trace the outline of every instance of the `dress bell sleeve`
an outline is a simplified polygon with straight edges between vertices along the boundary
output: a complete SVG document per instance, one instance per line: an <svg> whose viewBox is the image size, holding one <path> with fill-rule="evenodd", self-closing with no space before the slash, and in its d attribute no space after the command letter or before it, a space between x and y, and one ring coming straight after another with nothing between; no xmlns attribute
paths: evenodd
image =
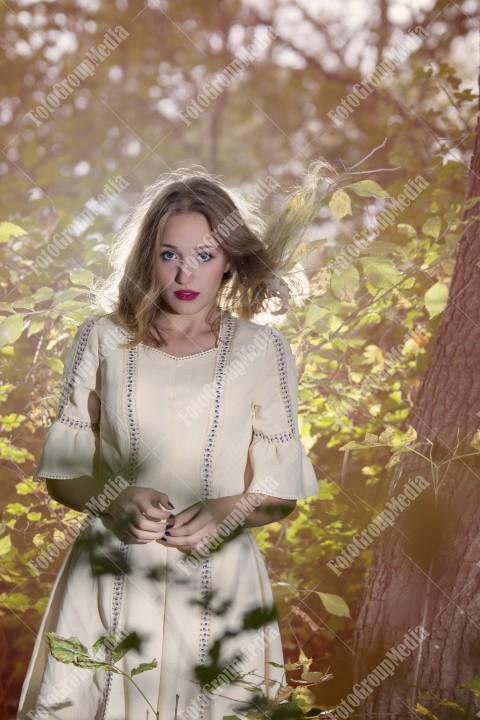
<svg viewBox="0 0 480 720"><path fill-rule="evenodd" d="M47 431L44 440L41 456L33 476L34 481L40 482L46 478L69 479L86 475L94 478L95 469L98 456L100 413L100 382L98 338L95 318L87 318L78 328L72 344L65 360L57 415Z"/></svg>
<svg viewBox="0 0 480 720"><path fill-rule="evenodd" d="M252 415L252 437L248 452L252 475L249 485L245 488L245 492L257 492L285 499L298 499L318 495L320 491L313 466L300 440L298 424L298 374L290 346L285 336L276 328L270 327L271 333L260 368L259 375L254 392Z"/></svg>

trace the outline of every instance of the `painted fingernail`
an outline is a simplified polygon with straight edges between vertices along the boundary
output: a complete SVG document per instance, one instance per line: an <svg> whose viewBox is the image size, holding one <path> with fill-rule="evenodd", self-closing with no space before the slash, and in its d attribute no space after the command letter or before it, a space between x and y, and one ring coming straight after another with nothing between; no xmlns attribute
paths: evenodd
<svg viewBox="0 0 480 720"><path fill-rule="evenodd" d="M170 536L171 533L167 530L165 533L165 535Z"/></svg>
<svg viewBox="0 0 480 720"><path fill-rule="evenodd" d="M174 508L174 506L169 500L168 504L173 510Z"/></svg>

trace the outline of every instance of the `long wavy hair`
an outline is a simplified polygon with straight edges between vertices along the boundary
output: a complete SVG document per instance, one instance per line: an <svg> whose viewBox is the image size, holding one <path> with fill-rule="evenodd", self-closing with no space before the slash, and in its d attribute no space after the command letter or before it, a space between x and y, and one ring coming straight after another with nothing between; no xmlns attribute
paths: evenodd
<svg viewBox="0 0 480 720"><path fill-rule="evenodd" d="M155 327L155 336L151 333L154 321L163 308L157 272L157 264L165 226L169 218L178 213L201 213L206 219L213 237L221 246L231 267L223 276L212 311L218 318L210 325L215 331L221 309L245 319L250 319L264 310L268 300L278 295L278 274L285 266L294 251L292 243L300 241L301 230L318 211L317 188L327 172L335 172L327 162L318 159L310 165L303 182L295 187L285 196L282 208L265 220L261 207L255 202L245 200L239 192L226 187L221 180L203 169L172 171L150 185L118 234L107 255L113 270L107 280L99 279L91 289L92 306L108 309L116 322L133 337L124 347L133 347L146 341L159 346L167 344ZM269 176L271 188L278 184Z"/></svg>

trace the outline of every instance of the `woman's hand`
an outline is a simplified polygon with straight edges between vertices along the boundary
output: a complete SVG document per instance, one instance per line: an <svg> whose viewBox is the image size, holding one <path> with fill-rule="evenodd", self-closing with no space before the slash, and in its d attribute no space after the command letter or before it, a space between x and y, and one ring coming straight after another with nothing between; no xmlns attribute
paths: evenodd
<svg viewBox="0 0 480 720"><path fill-rule="evenodd" d="M166 545L175 547L179 550L187 553L194 549L207 536L214 534L220 524L231 512L237 499L235 496L227 496L222 498L203 500L181 511L175 516L171 526L165 535L168 539Z"/></svg>
<svg viewBox="0 0 480 720"><path fill-rule="evenodd" d="M169 526L175 516L168 510L160 509L159 505L166 507L171 504L166 494L150 488L132 486L125 489L113 500L103 513L113 518L113 523L107 520L107 524L119 539L130 544L143 544L151 542L163 537L167 522Z"/></svg>

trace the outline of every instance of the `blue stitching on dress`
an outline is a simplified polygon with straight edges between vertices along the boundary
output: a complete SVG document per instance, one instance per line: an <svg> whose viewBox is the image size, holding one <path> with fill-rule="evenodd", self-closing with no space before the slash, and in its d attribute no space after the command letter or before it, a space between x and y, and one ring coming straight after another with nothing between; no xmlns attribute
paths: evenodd
<svg viewBox="0 0 480 720"><path fill-rule="evenodd" d="M259 431L253 431L253 437L261 438L262 439L269 443L277 443L286 441L294 438L295 434L294 430L290 430L279 434L271 435L267 435Z"/></svg>
<svg viewBox="0 0 480 720"><path fill-rule="evenodd" d="M214 409L213 419L210 429L204 453L203 470L202 474L204 499L210 499L211 492L212 459L216 436L219 424L221 395L224 379L225 368L230 350L235 327L235 320L233 316L222 315L226 317L225 328L225 341L220 343L219 355L217 362L215 380ZM211 610L209 599L212 587L211 564L211 558L208 556L202 560L201 573L201 589L204 606L200 626L199 644L197 664L203 666L206 661L208 641L210 634ZM199 720L204 720L205 697L202 692L199 696Z"/></svg>
<svg viewBox="0 0 480 720"><path fill-rule="evenodd" d="M63 414L57 418L57 420L75 429L84 430L95 430L99 428L99 423L93 423L79 420L71 418L68 416Z"/></svg>
<svg viewBox="0 0 480 720"><path fill-rule="evenodd" d="M281 433L267 435L260 431L255 430L253 433L253 438L260 438L269 443L285 442L296 437L296 429L290 399L288 384L286 352L280 337L276 332L275 328L271 328L274 345L276 352L276 356L281 393L286 413L289 430Z"/></svg>
<svg viewBox="0 0 480 720"><path fill-rule="evenodd" d="M135 409L136 403L135 385L137 365L137 347L128 349L127 360L127 392L126 397L127 419L130 437L130 449L126 472L128 484L135 484L136 480L134 470L138 463L139 441L139 432ZM112 604L112 616L113 620L110 632L116 634L118 626L125 579L125 574L114 575L114 582ZM106 671L106 676L103 696L104 702L103 720L105 720L106 712L111 689L112 671ZM126 560L129 552L129 544L121 541L120 548L120 553ZM129 335L128 341L133 340L133 335Z"/></svg>
<svg viewBox="0 0 480 720"><path fill-rule="evenodd" d="M80 336L75 353L75 356L70 371L66 377L67 382L62 384L57 415L56 419L65 422L62 418L63 412L69 400L70 394L74 387L74 382L77 370L82 360L84 351L87 344L88 338L93 327L98 318L94 317L89 321L86 324Z"/></svg>

